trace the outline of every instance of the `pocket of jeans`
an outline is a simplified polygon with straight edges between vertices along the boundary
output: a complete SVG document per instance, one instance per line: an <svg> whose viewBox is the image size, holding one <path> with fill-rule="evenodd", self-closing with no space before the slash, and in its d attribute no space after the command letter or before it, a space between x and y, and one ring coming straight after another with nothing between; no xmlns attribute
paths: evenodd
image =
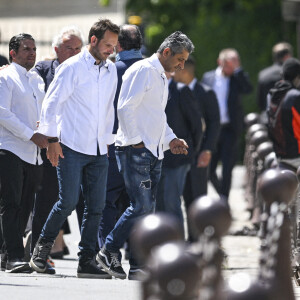
<svg viewBox="0 0 300 300"><path fill-rule="evenodd" d="M135 148L131 147L131 159L132 167L137 170L140 174L148 174L150 171L150 163L149 154L145 147L141 148Z"/></svg>

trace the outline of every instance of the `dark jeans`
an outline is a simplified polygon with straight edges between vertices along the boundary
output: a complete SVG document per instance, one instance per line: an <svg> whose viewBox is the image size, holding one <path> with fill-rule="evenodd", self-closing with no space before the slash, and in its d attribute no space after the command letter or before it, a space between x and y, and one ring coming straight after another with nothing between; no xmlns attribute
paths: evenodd
<svg viewBox="0 0 300 300"><path fill-rule="evenodd" d="M5 150L0 150L0 179L1 183L0 202L0 210L2 233L4 242L3 246L4 252L7 252L8 258L23 258L24 256L23 237L27 222L34 203L34 197L42 177L42 166L29 164L20 159L17 155Z"/></svg>
<svg viewBox="0 0 300 300"><path fill-rule="evenodd" d="M154 212L156 195L158 184L160 177L162 160L158 160L146 147L137 149L129 146L121 149L116 148L116 155L119 169L124 179L127 192L130 199L130 206L125 211L119 219L114 228L107 237L105 242L105 246L107 250L114 253L118 253L120 249L128 238L134 225L141 217ZM136 262L131 255L129 262L131 266L136 266Z"/></svg>
<svg viewBox="0 0 300 300"><path fill-rule="evenodd" d="M75 151L61 144L64 158L59 160L57 171L59 186L59 199L53 207L40 235L45 241L54 241L63 223L76 207L79 197L79 191L81 185L85 204L81 229L81 240L79 244L79 257L86 255L94 255L101 216L105 203L108 164L107 155L100 155L96 156L83 154Z"/></svg>
<svg viewBox="0 0 300 300"><path fill-rule="evenodd" d="M105 207L103 211L102 217L99 229L99 245L101 249L105 243L105 240L107 236L113 229L120 215L120 211L123 213L125 209L129 206L130 201L128 196L123 178L119 171L116 159L115 154L110 151L109 154L109 160L108 175L107 184L106 203ZM110 149L115 147L112 145L110 145Z"/></svg>
<svg viewBox="0 0 300 300"><path fill-rule="evenodd" d="M181 224L182 232L184 232L184 224L183 215L181 207L181 197L183 193L183 190L185 182L186 175L190 168L190 164L186 164L173 168L162 167L162 171L161 176L158 187L157 198L157 211L163 211L171 214L177 218Z"/></svg>
<svg viewBox="0 0 300 300"><path fill-rule="evenodd" d="M225 125L221 129L217 146L216 151L213 153L210 166L210 180L215 188L219 195L224 196L228 199L231 186L232 175L232 171L236 162L237 158L238 146L238 137L236 133L230 127ZM219 160L222 162L222 174L221 178L218 177L216 171Z"/></svg>

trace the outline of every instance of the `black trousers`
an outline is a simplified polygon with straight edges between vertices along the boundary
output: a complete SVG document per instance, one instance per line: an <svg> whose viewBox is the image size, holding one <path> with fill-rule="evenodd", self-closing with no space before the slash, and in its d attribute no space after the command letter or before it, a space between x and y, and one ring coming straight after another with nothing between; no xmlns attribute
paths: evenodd
<svg viewBox="0 0 300 300"><path fill-rule="evenodd" d="M59 191L57 175L56 167L53 167L49 161L46 156L46 149L42 149L41 154L43 160L43 164L42 166L43 170L43 174L41 182L39 188L37 192L33 211L32 226L31 254L32 253L44 225L53 206L58 200L58 191ZM64 230L64 233L70 233L69 225L67 219L62 226L62 230Z"/></svg>
<svg viewBox="0 0 300 300"><path fill-rule="evenodd" d="M213 153L210 166L210 174L209 178L214 187L220 196L224 196L228 199L231 186L232 175L232 171L237 160L238 150L238 144L239 136L227 125L222 127L217 145L216 151ZM219 160L222 164L222 176L218 178L216 171Z"/></svg>
<svg viewBox="0 0 300 300"><path fill-rule="evenodd" d="M0 199L0 208L1 226L3 242L2 251L7 254L8 258L23 258L24 256L23 237L30 213L33 207L35 195L42 177L42 167L38 165L34 165L27 163L11 152L6 150L0 150L0 180L1 184Z"/></svg>
<svg viewBox="0 0 300 300"><path fill-rule="evenodd" d="M189 208L193 201L199 197L207 194L208 172L208 167L204 168L197 168L196 164L192 164L190 171L187 174L184 188L183 195L186 211L187 213L189 209ZM188 240L190 241L194 241L191 231L190 232L189 219L188 222Z"/></svg>
<svg viewBox="0 0 300 300"><path fill-rule="evenodd" d="M193 164L190 170L187 174L183 195L184 197L186 208L188 209L190 205L195 199L199 197L207 194L208 172L208 167L204 168L197 168L197 166Z"/></svg>

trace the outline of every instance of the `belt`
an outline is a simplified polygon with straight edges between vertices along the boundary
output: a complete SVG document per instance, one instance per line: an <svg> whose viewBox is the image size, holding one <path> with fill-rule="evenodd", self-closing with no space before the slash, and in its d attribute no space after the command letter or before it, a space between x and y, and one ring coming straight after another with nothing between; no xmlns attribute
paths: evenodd
<svg viewBox="0 0 300 300"><path fill-rule="evenodd" d="M124 151L125 150L127 146L122 146L124 147L120 146L116 146L115 149L118 151Z"/></svg>

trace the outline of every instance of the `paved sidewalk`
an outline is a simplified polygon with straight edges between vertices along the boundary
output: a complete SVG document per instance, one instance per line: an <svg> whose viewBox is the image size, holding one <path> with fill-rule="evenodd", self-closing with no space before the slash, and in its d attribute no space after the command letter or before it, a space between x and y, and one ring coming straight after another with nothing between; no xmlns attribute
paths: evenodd
<svg viewBox="0 0 300 300"><path fill-rule="evenodd" d="M79 239L79 232L76 217L73 213L69 219L72 234L64 236L70 251L70 255L63 260L55 260L57 274L53 276L34 273L29 275L19 274L9 274L0 271L0 300L32 300L39 299L46 300L50 299L54 300L67 299L94 299L117 300L136 300L140 299L140 286L138 282L126 280L116 280L80 279L76 278L77 260L77 246ZM258 270L259 248L259 239L255 237L231 236L226 236L223 241L223 245L228 256L228 269L223 271L223 275L226 283L232 275L239 272L248 273L254 280ZM242 185L244 167L236 167L234 170L234 177L233 188L230 197L230 203L232 208L233 220L231 230L241 229L244 225L249 225L248 214L245 210L246 203L244 201ZM296 299L300 299L300 288L294 285L295 289ZM123 262L125 271L129 270L128 261ZM209 193L214 195L214 191L210 188Z"/></svg>

